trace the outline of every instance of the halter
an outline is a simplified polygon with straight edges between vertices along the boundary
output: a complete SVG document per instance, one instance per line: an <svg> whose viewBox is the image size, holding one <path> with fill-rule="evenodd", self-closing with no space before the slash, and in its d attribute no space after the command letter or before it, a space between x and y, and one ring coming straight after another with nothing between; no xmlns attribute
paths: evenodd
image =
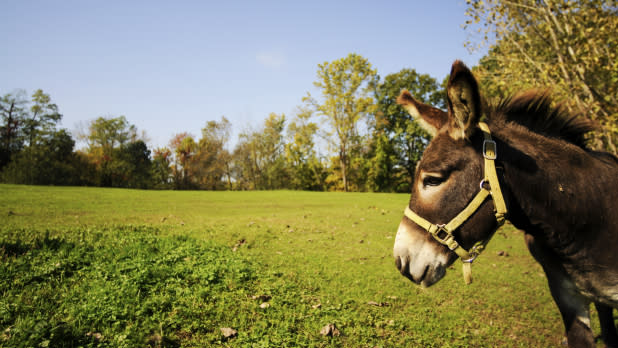
<svg viewBox="0 0 618 348"><path fill-rule="evenodd" d="M454 238L453 233L460 226L476 212L487 197L491 195L493 199L495 210L495 215L499 228L505 222L507 211L506 205L500 187L495 165L495 161L497 157L497 151L496 142L492 140L489 128L485 122L479 122L479 127L483 133L484 137L483 147L484 167L484 177L480 183L480 190L468 205L456 216L446 224L433 224L411 210L408 205L404 211L404 215L424 229L437 241L446 246L461 258L463 265L463 273L466 284L470 284L472 280L471 275L471 264L484 249L493 234L493 232L487 239L477 242L469 250L465 250ZM488 182L490 189L485 188Z"/></svg>

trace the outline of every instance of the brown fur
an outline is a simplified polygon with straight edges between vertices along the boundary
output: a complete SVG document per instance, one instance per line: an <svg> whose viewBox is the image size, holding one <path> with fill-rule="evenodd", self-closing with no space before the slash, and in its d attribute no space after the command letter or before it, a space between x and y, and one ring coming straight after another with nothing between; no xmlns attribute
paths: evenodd
<svg viewBox="0 0 618 348"><path fill-rule="evenodd" d="M618 308L618 254L614 249L618 244L618 216L615 212L615 205L618 200L618 159L610 154L591 151L586 148L586 134L595 128L593 123L569 113L561 106L553 107L548 92L530 91L507 99L495 107L485 109L485 115L497 147L500 179L512 224L525 232L527 245L531 253L544 269L552 295L561 313L570 347L595 347L594 337L589 325L589 305L594 301L599 313L603 339L608 347L618 347L618 337L612 316L612 308ZM402 94L399 101L416 107L421 118L436 131L436 135L427 148L417 168L410 205L411 209L434 223L444 223L461 211L478 189L478 183L482 177L482 136L476 125L483 109L475 78L462 62L456 61L453 66L448 86L449 112L440 114L430 107L418 106L411 96ZM453 234L465 248L491 235L496 227L491 201L486 201L482 207ZM430 285L440 279L443 265L422 266L406 252L412 249L396 244L398 269L415 282ZM420 180L428 174L438 175L445 180L440 185L427 191ZM399 228L410 234L428 234L405 217ZM445 247L436 247L452 263L457 257ZM426 243L437 243L423 236L419 238L402 238L402 240L420 240ZM411 272L423 267L426 271L416 278Z"/></svg>
<svg viewBox="0 0 618 348"><path fill-rule="evenodd" d="M469 72L468 68L459 60L454 62L449 78L447 92L448 98L447 98L449 114L453 116L450 119L449 135L454 138L469 138L474 129L471 125L475 125L479 120L482 113L480 93L479 94L477 82Z"/></svg>
<svg viewBox="0 0 618 348"><path fill-rule="evenodd" d="M431 115L426 124L422 125L424 129L433 135L447 123L448 119L448 114L441 110L417 101L413 98L409 91L404 90L397 99L397 103L404 106L408 110L410 114L422 114ZM419 119L420 122L424 122L424 119Z"/></svg>

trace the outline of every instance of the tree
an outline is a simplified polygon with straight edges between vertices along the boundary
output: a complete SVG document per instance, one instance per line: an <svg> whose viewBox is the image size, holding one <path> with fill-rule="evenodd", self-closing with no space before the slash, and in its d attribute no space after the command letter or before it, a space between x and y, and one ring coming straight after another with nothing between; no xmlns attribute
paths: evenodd
<svg viewBox="0 0 618 348"><path fill-rule="evenodd" d="M172 173L174 180L174 188L179 189L187 189L196 188L196 186L192 180L193 176L191 171L192 167L191 165L197 149L197 145L194 139L190 134L183 132L174 136L170 142L170 147L174 155L174 161L172 167Z"/></svg>
<svg viewBox="0 0 618 348"><path fill-rule="evenodd" d="M555 95L571 110L598 122L602 127L602 131L594 134L595 146L615 153L618 140L618 35L618 5L616 1L588 0L524 0L518 1L496 0L468 0L466 28L481 35L480 42L467 44L472 50L486 44L490 47L489 54L481 62L480 68L476 71L480 78L481 87L487 95L510 94L523 88L551 86Z"/></svg>
<svg viewBox="0 0 618 348"><path fill-rule="evenodd" d="M75 142L67 131L63 129L56 131L49 131L48 135L33 145L26 147L19 156L18 156L5 167L2 173L2 181L10 183L38 185L77 185L82 184L78 171L79 166L76 166L76 159L73 150Z"/></svg>
<svg viewBox="0 0 618 348"><path fill-rule="evenodd" d="M124 174L123 179L119 186L131 188L147 189L151 187L152 183L152 162L150 156L151 152L143 140L136 140L121 147L118 152L116 161Z"/></svg>
<svg viewBox="0 0 618 348"><path fill-rule="evenodd" d="M111 156L112 150L120 147L131 140L137 140L137 132L136 127L128 122L125 116L121 116L117 117L99 117L95 120L91 122L88 128L89 132L86 136L90 149L100 148L105 156Z"/></svg>
<svg viewBox="0 0 618 348"><path fill-rule="evenodd" d="M256 163L253 159L255 153L252 149L254 145L249 133L246 131L238 135L238 141L232 155L232 174L235 179L236 187L237 189L244 190L257 189L259 185L260 168L256 168Z"/></svg>
<svg viewBox="0 0 618 348"><path fill-rule="evenodd" d="M29 111L24 119L22 132L30 150L21 155L26 155L31 156L35 153L34 148L38 145L37 143L45 140L45 137L53 136L55 132L57 123L61 120L62 116L59 112L56 104L51 103L51 98L39 88L32 96L32 104ZM27 172L30 176L27 182L34 182L38 179L33 176L32 167ZM31 157L27 160L34 165L35 159Z"/></svg>
<svg viewBox="0 0 618 348"><path fill-rule="evenodd" d="M315 144L314 139L318 130L318 125L311 121L313 112L310 108L304 107L300 107L292 120L288 126L287 131L289 140L285 145L285 156L290 173L290 188L305 190L324 190L324 183L325 175L324 167L318 157L314 148Z"/></svg>
<svg viewBox="0 0 618 348"><path fill-rule="evenodd" d="M56 173L61 165L57 157L60 156L68 161L73 149L74 141L65 130L58 131L56 127L62 116L58 111L58 107L51 103L51 98L39 88L32 96L32 100L27 102L24 91L20 91L6 95L0 99L0 111L2 118L2 123L0 127L0 169L5 167L11 161L15 163L4 176L7 181L34 184L56 183L61 184L69 178L57 177ZM58 154L58 144L70 145L68 154Z"/></svg>
<svg viewBox="0 0 618 348"><path fill-rule="evenodd" d="M248 130L239 134L239 140L234 151L234 171L239 188L244 189L279 189L287 187L289 176L285 164L283 136L283 131L285 127L285 115L279 115L272 113L265 120L263 126L258 130Z"/></svg>
<svg viewBox="0 0 618 348"><path fill-rule="evenodd" d="M288 177L289 177L285 163L284 152L284 139L283 132L285 128L286 119L284 114L278 115L272 112L265 121L259 140L260 151L263 155L264 162L262 166L265 170L265 189L281 189L286 187Z"/></svg>
<svg viewBox="0 0 618 348"><path fill-rule="evenodd" d="M222 189L225 185L223 178L227 174L227 182L228 188L231 188L231 180L229 170L230 153L225 149L231 130L231 123L223 116L220 122L214 121L208 121L202 131L202 137L198 144L194 162L194 173L200 187L213 190Z"/></svg>
<svg viewBox="0 0 618 348"><path fill-rule="evenodd" d="M6 94L0 99L0 115L1 119L0 130L0 170L11 161L11 157L22 149L24 145L24 140L23 127L27 116L26 105L27 102L22 91Z"/></svg>
<svg viewBox="0 0 618 348"><path fill-rule="evenodd" d="M413 69L402 69L400 72L386 76L383 82L378 85L375 94L377 102L377 110L374 116L373 125L373 147L369 177L371 189L377 191L409 192L416 165L429 141L430 137L402 107L395 102L402 89L407 89L419 101L441 108L446 108L446 96L443 90L434 78L426 74L419 74Z"/></svg>
<svg viewBox="0 0 618 348"><path fill-rule="evenodd" d="M158 148L153 151L152 170L152 174L153 184L154 188L159 189L166 189L170 188L171 180L173 178L172 173L171 161L172 159L172 153L170 149L166 147Z"/></svg>
<svg viewBox="0 0 618 348"><path fill-rule="evenodd" d="M24 121L24 132L30 146L34 145L36 138L42 135L49 134L55 130L57 123L61 120L62 116L58 111L57 105L52 103L49 95L44 93L41 89L37 89L32 96L32 105L30 108L30 113Z"/></svg>
<svg viewBox="0 0 618 348"><path fill-rule="evenodd" d="M74 151L72 160L71 165L75 170L75 185L94 186L100 185L99 181L100 177L96 164L93 160L93 157L89 153L82 151L78 150Z"/></svg>
<svg viewBox="0 0 618 348"><path fill-rule="evenodd" d="M361 145L361 135L359 131L359 121L366 118L373 111L374 103L369 93L375 86L377 82L377 73L366 59L359 55L351 53L346 57L330 62L326 62L318 65L318 80L313 84L321 90L322 101L318 102L309 93L305 100L313 105L317 114L325 119L330 129L326 139L335 150L338 158L343 191L348 191L350 186L348 181L349 175L350 155L356 146Z"/></svg>
<svg viewBox="0 0 618 348"><path fill-rule="evenodd" d="M91 122L88 127L88 133L81 136L88 141L88 153L90 160L94 163L97 170L97 184L101 186L112 187L128 187L129 183L133 179L128 176L132 173L128 167L127 158L124 153L125 147L132 143L140 141L145 142L138 138L136 126L130 124L124 116L117 117L100 117ZM133 159L141 161L139 156ZM137 163L133 163L130 165L137 165Z"/></svg>

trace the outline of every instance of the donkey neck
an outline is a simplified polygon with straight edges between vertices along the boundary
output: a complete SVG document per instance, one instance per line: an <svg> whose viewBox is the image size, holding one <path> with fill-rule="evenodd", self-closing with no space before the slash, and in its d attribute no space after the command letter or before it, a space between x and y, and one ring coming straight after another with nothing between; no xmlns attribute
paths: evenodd
<svg viewBox="0 0 618 348"><path fill-rule="evenodd" d="M557 254L567 258L576 257L582 252L582 245L586 245L588 240L597 238L596 234L602 233L603 212L607 212L607 199L603 196L606 191L615 191L615 187L608 189L603 187L603 183L616 181L617 167L602 161L582 148L562 140L545 136L532 132L520 125L509 123L494 126L492 130L499 142L499 151L504 171L503 178L509 197L510 221L517 227L539 238ZM614 192L608 194L616 196Z"/></svg>

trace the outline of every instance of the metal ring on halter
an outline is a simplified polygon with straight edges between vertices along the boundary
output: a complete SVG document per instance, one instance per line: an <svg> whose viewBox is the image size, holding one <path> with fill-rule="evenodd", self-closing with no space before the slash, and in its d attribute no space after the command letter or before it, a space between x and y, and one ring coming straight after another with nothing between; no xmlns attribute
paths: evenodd
<svg viewBox="0 0 618 348"><path fill-rule="evenodd" d="M481 190L485 190L487 189L483 186L487 183L489 183L487 179L483 179L481 180L479 185ZM488 191L490 191L489 189Z"/></svg>
<svg viewBox="0 0 618 348"><path fill-rule="evenodd" d="M475 254L468 259L465 260L463 259L460 260L464 263L472 263L479 255L480 254Z"/></svg>

